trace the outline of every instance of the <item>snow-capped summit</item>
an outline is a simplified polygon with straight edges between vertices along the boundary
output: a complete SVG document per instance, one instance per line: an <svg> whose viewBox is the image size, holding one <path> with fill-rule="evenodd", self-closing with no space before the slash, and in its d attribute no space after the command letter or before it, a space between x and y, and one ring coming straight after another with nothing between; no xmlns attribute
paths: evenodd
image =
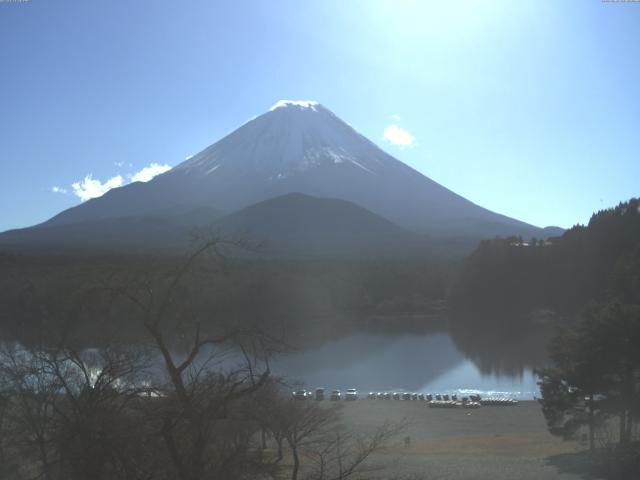
<svg viewBox="0 0 640 480"><path fill-rule="evenodd" d="M269 109L271 111L281 108L291 106L302 108L307 108L316 111L315 107L319 104L315 101L295 100L280 100Z"/></svg>
<svg viewBox="0 0 640 480"><path fill-rule="evenodd" d="M317 102L282 100L264 114L253 119L226 137L176 167L173 172L193 176L223 175L231 173L263 180L276 181L297 176L305 172L332 165L344 164L342 169L355 168L373 175L385 161L394 160L327 109ZM335 175L339 171L333 168Z"/></svg>
<svg viewBox="0 0 640 480"><path fill-rule="evenodd" d="M268 199L294 192L325 198L335 198L353 202L405 228L436 236L492 237L498 235L544 236L541 229L495 213L478 206L433 181L385 152L318 102L282 99L265 113L249 121L228 135L167 172L146 183L132 183L70 209L49 220L46 224L57 225L104 218L146 215L152 212L156 216L170 210L208 208L232 212ZM168 159L151 159L164 162Z"/></svg>

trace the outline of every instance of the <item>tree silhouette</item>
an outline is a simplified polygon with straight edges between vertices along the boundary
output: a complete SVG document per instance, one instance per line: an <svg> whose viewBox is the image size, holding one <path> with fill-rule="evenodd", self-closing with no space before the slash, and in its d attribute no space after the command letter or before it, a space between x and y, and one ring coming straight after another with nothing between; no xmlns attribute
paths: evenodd
<svg viewBox="0 0 640 480"><path fill-rule="evenodd" d="M580 322L572 330L566 330L557 336L549 345L549 356L553 363L552 367L538 370L542 397L540 402L551 433L565 437L571 436L583 425L589 425L590 447L594 448L594 438L597 421L612 416L619 417L619 444L630 445L634 425L640 416L640 314L640 307L635 305L625 305L615 302L605 304L593 306L585 311Z"/></svg>

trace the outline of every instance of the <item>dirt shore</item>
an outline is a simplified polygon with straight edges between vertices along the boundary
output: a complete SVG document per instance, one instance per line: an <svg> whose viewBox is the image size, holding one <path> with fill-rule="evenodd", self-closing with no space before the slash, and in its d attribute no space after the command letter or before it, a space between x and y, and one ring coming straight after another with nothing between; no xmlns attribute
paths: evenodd
<svg viewBox="0 0 640 480"><path fill-rule="evenodd" d="M566 460L585 450L586 446L575 441L567 442L554 437L548 433L539 404L532 401L522 402L512 407L484 407L473 410L428 408L426 402L414 401L374 400L362 399L355 402L344 402L342 406L343 420L347 427L361 433L369 432L385 421L398 422L405 420L408 424L405 436L410 438L409 445L405 444L404 438L397 439L386 452L376 455L375 462L394 466L379 478L394 478L400 476L429 479L460 479L525 480L554 479L571 480L585 478L579 474L570 472L571 468L565 468Z"/></svg>

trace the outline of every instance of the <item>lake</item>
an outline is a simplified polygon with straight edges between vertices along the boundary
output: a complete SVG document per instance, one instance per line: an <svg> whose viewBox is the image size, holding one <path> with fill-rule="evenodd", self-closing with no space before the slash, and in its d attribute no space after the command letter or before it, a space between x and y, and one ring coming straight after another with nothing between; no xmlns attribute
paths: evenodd
<svg viewBox="0 0 640 480"><path fill-rule="evenodd" d="M414 333L395 334L385 333L374 334L355 333L311 347L276 356L270 361L273 374L284 377L290 385L302 385L310 390L319 387L344 390L355 387L362 393L373 391L399 391L458 394L462 396L477 392L484 396L504 395L523 400L529 400L539 396L536 377L530 368L514 368L519 374L487 373L461 351L447 332L418 334ZM228 350L220 359L218 365L224 368L235 366L243 358ZM158 356L156 371L162 372L162 361Z"/></svg>
<svg viewBox="0 0 640 480"><path fill-rule="evenodd" d="M460 394L479 393L486 396L504 394L520 399L532 399L539 394L535 376L530 368L524 368L521 375L491 374L484 373L460 351L447 333L393 335L384 334L355 334L314 347L288 354L275 359L272 363L274 373L287 377L291 382L296 381L311 389L318 387L344 389L352 387L362 392L375 391L405 391L431 393L456 393Z"/></svg>

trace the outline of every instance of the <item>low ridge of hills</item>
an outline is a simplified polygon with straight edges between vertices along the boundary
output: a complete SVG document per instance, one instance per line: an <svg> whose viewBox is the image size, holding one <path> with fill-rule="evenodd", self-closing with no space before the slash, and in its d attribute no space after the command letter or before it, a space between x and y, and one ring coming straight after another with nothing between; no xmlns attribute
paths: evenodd
<svg viewBox="0 0 640 480"><path fill-rule="evenodd" d="M174 253L187 250L195 235L212 235L241 239L260 246L259 252L269 255L349 253L356 254L389 251L399 253L407 248L416 249L423 241L420 237L361 207L345 200L319 198L297 193L293 193L266 200L227 215L213 209L201 209L160 216L119 217L59 225L44 225L5 232L0 238L0 246L12 250L34 250L91 252Z"/></svg>

